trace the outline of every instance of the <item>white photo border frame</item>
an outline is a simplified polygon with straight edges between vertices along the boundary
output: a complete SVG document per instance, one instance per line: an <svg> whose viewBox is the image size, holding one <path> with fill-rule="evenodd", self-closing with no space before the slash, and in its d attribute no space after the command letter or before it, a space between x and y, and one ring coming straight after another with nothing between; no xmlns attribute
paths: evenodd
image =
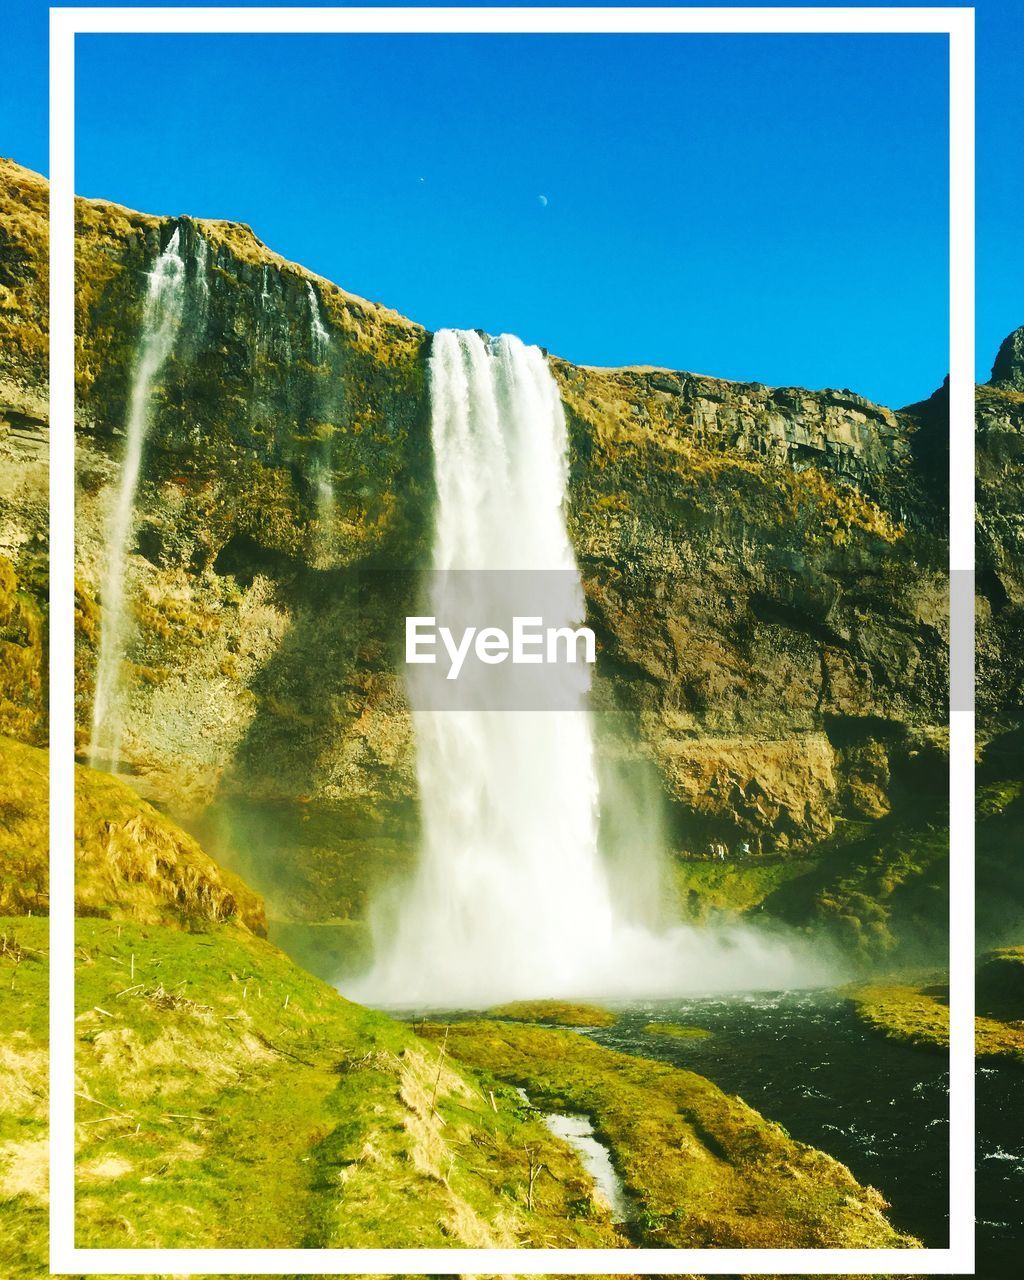
<svg viewBox="0 0 1024 1280"><path fill-rule="evenodd" d="M81 1249L74 1245L74 505L74 62L76 33L126 33L633 34L946 34L949 40L950 248L950 580L970 586L974 565L974 10L969 8L722 8L54 8L50 10L51 320L50 852L51 898L50 941L50 1265L52 1274L488 1274L972 1274L974 1270L974 714L961 696L950 711L950 1246L917 1250L865 1249L236 1249ZM973 590L955 590L952 601L950 668L962 693L973 688Z"/></svg>

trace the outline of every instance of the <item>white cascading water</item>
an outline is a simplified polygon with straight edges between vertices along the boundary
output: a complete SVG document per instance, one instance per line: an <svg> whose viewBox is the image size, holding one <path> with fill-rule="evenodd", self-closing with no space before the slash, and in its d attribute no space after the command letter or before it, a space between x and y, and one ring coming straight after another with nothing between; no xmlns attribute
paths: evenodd
<svg viewBox="0 0 1024 1280"><path fill-rule="evenodd" d="M335 550L335 530L336 499L332 471L332 443L329 435L321 445L319 455L311 470L311 476L315 490L318 531L318 556L325 567L330 564ZM315 363L321 364L326 360L331 350L331 336L324 323L316 292L311 282L307 280L306 285L310 316L310 343Z"/></svg>
<svg viewBox="0 0 1024 1280"><path fill-rule="evenodd" d="M148 277L138 358L131 389L125 447L115 504L107 535L107 560L101 586L101 621L89 756L91 764L116 772L119 764L123 727L120 704L121 671L127 632L125 581L129 545L134 526L135 500L150 415L151 391L175 342L184 311L186 266L180 250L180 230L176 229Z"/></svg>
<svg viewBox="0 0 1024 1280"><path fill-rule="evenodd" d="M586 689L581 686L574 709L511 711L476 709L413 711L423 834L419 865L412 882L370 911L376 958L370 974L343 989L355 998L383 1005L475 1007L507 998L652 995L792 984L806 971L782 943L737 930L711 933L680 924L663 934L623 918L617 910L598 842L599 791ZM435 334L430 362L431 426L437 496L433 559L434 570L562 570L556 580L568 584L544 609L544 624L578 626L584 617L583 593L565 519L568 466L567 430L559 393L541 352L507 335L487 343L475 332L445 331ZM501 602L479 599L480 592L501 591L501 574L466 576L478 610Z"/></svg>
<svg viewBox="0 0 1024 1280"><path fill-rule="evenodd" d="M310 320L312 344L314 356L318 363L323 361L327 353L330 342L330 336L323 322L316 293L311 282L307 280L307 294L310 311Z"/></svg>
<svg viewBox="0 0 1024 1280"><path fill-rule="evenodd" d="M200 235L195 240L195 256L193 266L193 275L196 296L195 311L196 331L201 332L205 327L209 316L210 300L209 243Z"/></svg>
<svg viewBox="0 0 1024 1280"><path fill-rule="evenodd" d="M330 567L336 540L335 521L337 505L331 467L331 454L329 441L323 445L320 457L314 465L311 476L315 492L315 502L317 517L317 549L318 561L322 567Z"/></svg>

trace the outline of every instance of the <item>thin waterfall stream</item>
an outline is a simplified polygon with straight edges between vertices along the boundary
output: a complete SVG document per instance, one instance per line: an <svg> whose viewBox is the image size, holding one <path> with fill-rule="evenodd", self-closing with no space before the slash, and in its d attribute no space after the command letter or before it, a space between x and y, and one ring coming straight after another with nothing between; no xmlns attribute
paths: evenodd
<svg viewBox="0 0 1024 1280"><path fill-rule="evenodd" d="M318 526L318 552L323 564L330 565L335 547L335 533L334 528L337 504L333 478L333 437L328 433L321 442L309 475L315 490L315 504ZM332 346L330 333L324 322L316 292L312 283L307 280L306 284L309 313L311 350L314 363L321 364L330 358Z"/></svg>
<svg viewBox="0 0 1024 1280"><path fill-rule="evenodd" d="M124 456L106 542L107 556L101 587L102 609L89 754L90 764L116 772L120 761L123 725L120 703L121 673L128 628L126 590L127 558L135 521L135 505L145 443L150 424L152 392L180 330L185 301L186 264L181 251L180 228L176 228L148 277L137 363L131 387Z"/></svg>
<svg viewBox="0 0 1024 1280"><path fill-rule="evenodd" d="M330 344L330 335L323 321L316 292L311 282L307 280L307 295L310 312L310 325L314 358L319 362L325 358Z"/></svg>

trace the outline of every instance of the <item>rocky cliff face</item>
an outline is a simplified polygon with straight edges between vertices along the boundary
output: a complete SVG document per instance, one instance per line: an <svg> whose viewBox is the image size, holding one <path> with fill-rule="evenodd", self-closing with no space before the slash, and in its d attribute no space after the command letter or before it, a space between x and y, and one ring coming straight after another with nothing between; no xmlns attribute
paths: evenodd
<svg viewBox="0 0 1024 1280"><path fill-rule="evenodd" d="M988 385L978 389L976 424L978 458L977 587L978 627L978 697L980 710L989 735L1009 732L1020 725L1024 708L1024 659L1019 638L1024 627L1024 326L1003 342Z"/></svg>
<svg viewBox="0 0 1024 1280"><path fill-rule="evenodd" d="M933 512L942 495L931 491L913 464L913 423L849 393L778 390L650 370L577 370L558 364L576 445L573 524L603 645L603 701L630 712L681 810L709 818L717 836L755 838L777 847L805 843L831 832L836 815L878 818L892 803L892 773L922 751L932 752L945 716L947 618L944 543Z"/></svg>
<svg viewBox="0 0 1024 1280"><path fill-rule="evenodd" d="M105 533L119 462L147 272L176 227L187 263L186 322L156 389L128 573L135 617L127 664L126 759L140 792L201 824L227 858L244 824L245 868L280 919L320 920L357 914L375 870L399 864L415 843L416 807L410 717L394 663L393 617L406 613L408 576L363 578L365 569L413 569L427 562L432 494L426 363L431 336L417 325L280 259L242 225L151 217L99 202L78 202L79 726L87 738ZM835 839L838 824L880 824L941 812L944 801L948 618L940 403L894 413L847 391L776 389L654 369L591 369L552 358L571 432L571 524L600 650L595 694L604 771L662 794L673 848L697 856L712 838L778 858ZM0 247L0 447L4 462L0 530L2 668L33 661L41 643L40 566L45 547L45 183L7 162L0 178L7 231ZM1020 674L1009 643L1019 616L1021 402L1012 347L999 381L979 391L982 464L982 608L989 610L981 704L983 734L1002 733L1019 719ZM41 688L14 697L6 679L0 714L19 737L38 732Z"/></svg>

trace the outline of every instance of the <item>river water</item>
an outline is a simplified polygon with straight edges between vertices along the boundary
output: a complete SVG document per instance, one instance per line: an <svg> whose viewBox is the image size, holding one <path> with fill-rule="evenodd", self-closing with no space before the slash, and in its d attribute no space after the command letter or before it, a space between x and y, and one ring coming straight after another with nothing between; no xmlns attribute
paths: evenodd
<svg viewBox="0 0 1024 1280"><path fill-rule="evenodd" d="M890 1204L888 1216L896 1226L932 1248L947 1247L951 1180L948 1165L948 1073L945 1055L899 1044L865 1028L846 999L826 989L603 1004L618 1015L614 1026L580 1029L578 1033L614 1050L696 1071L785 1127L792 1137L840 1159L862 1184L875 1186ZM978 1275L990 1280L1020 1276L1024 1190L1024 1112L1019 1103L1024 1076L1017 1067L981 1065L977 1079L978 1153ZM710 1031L705 1038L652 1034L644 1028L656 1022ZM966 1183L970 1170L953 1170L952 1187ZM468 1012L437 1015L433 1018L479 1017ZM580 1149L576 1132L560 1134ZM629 1218L628 1201L624 1201L618 1216ZM605 1179L594 1177L606 1195Z"/></svg>
<svg viewBox="0 0 1024 1280"><path fill-rule="evenodd" d="M804 991L640 1003L620 1007L616 1025L584 1032L606 1047L655 1059L698 1072L785 1126L792 1136L829 1153L847 1165L859 1181L877 1187L891 1204L890 1220L932 1248L947 1245L950 1174L948 1167L948 1075L945 1056L892 1042L862 1026L848 1002L831 992ZM1024 1118L1019 1103L1022 1075L1015 1068L982 1066L978 1078L979 1159L978 1163L979 1275L995 1277L1018 1275L1024 1176ZM647 1033L643 1027L661 1021L710 1030L708 1038L683 1038ZM954 1185L967 1174L954 1170Z"/></svg>

